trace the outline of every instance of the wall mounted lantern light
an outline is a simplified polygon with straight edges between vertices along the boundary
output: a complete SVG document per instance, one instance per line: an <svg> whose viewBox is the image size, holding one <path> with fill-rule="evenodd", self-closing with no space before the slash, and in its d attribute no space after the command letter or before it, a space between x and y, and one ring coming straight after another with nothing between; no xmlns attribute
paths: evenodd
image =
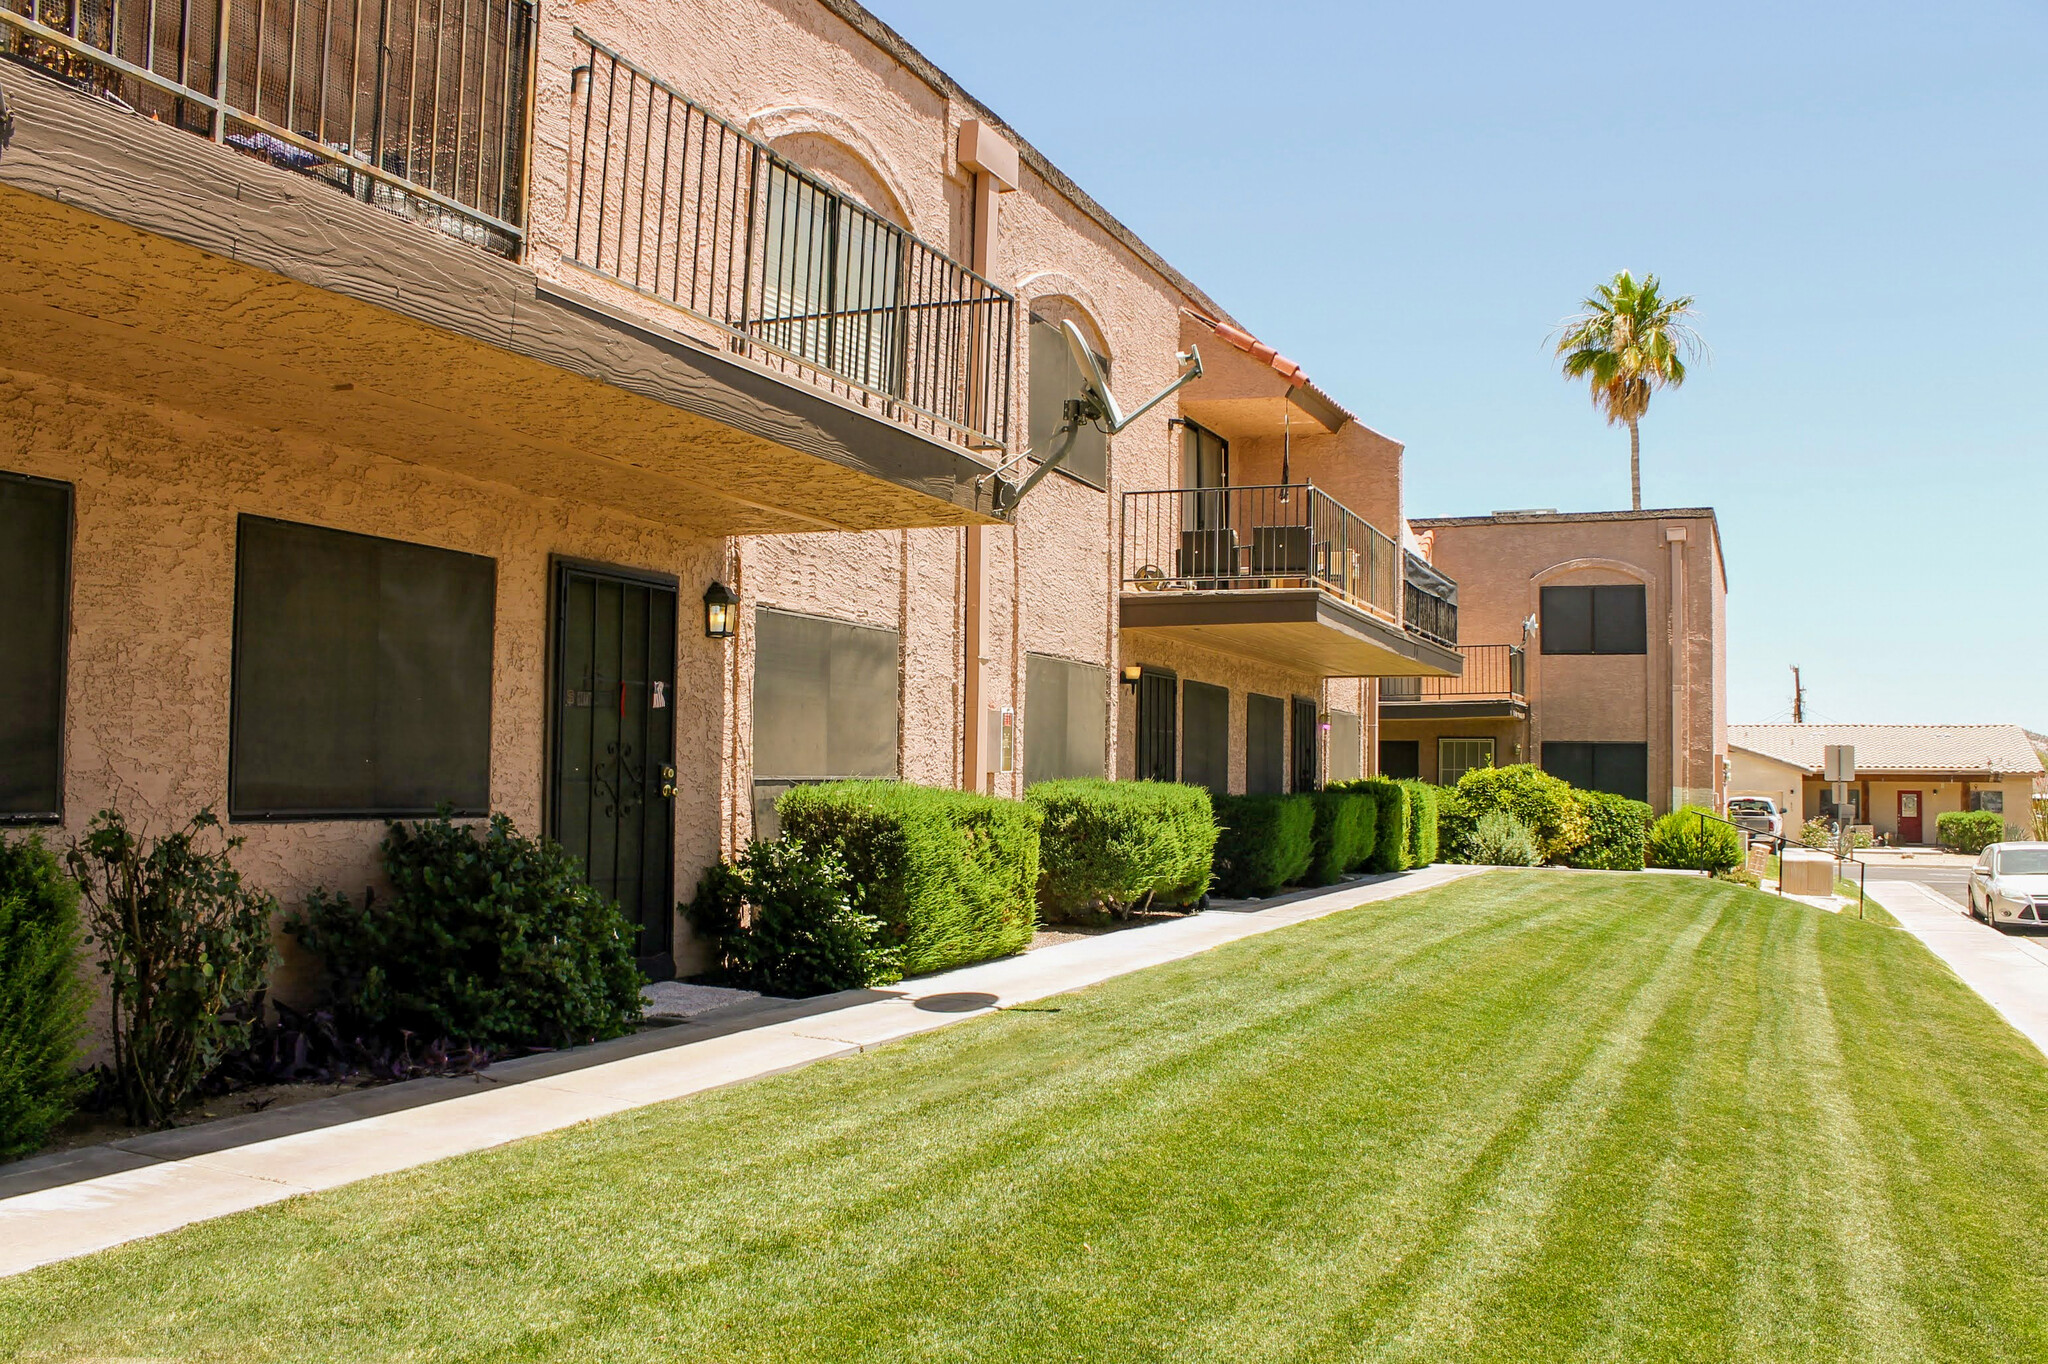
<svg viewBox="0 0 2048 1364"><path fill-rule="evenodd" d="M703 598L705 609L705 633L709 639L731 639L736 633L738 597L720 581L714 581L706 590Z"/></svg>
<svg viewBox="0 0 2048 1364"><path fill-rule="evenodd" d="M1142 666L1133 664L1125 666L1121 672L1121 680L1124 685L1134 690L1138 687L1142 674Z"/></svg>

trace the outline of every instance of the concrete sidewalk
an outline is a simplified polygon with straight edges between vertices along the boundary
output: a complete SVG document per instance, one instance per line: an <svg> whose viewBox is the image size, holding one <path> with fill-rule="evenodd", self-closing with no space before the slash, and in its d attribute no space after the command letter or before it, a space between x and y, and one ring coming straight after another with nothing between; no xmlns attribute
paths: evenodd
<svg viewBox="0 0 2048 1364"><path fill-rule="evenodd" d="M429 1079L308 1103L280 1113L187 1128L14 1167L0 1176L0 1187L39 1178L51 1185L0 1199L0 1276L233 1213L844 1055L1193 955L1217 946L1488 870L1462 866L1439 866L1251 904L1227 906L1166 923L1096 936L877 990L747 1007L742 1015L638 1034L621 1042L494 1066L483 1076Z"/></svg>
<svg viewBox="0 0 2048 1364"><path fill-rule="evenodd" d="M1878 902L2043 1053L2048 1055L2048 940L2002 933L1968 916L1955 901L1918 882L1899 880L1872 880L1867 890L1871 899Z"/></svg>

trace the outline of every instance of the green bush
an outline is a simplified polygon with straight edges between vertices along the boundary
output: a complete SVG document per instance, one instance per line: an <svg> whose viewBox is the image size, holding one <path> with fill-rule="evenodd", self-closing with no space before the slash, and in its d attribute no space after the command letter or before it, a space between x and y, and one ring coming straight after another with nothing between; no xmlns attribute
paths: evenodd
<svg viewBox="0 0 2048 1364"><path fill-rule="evenodd" d="M837 858L785 841L749 843L738 858L707 870L684 914L713 957L709 976L715 983L780 996L798 998L891 983L902 976L894 951L883 945L881 921L852 908L850 880Z"/></svg>
<svg viewBox="0 0 2048 1364"><path fill-rule="evenodd" d="M1406 800L1408 827L1408 864L1412 867L1426 867L1438 861L1440 845L1435 785L1417 780L1399 782Z"/></svg>
<svg viewBox="0 0 2048 1364"><path fill-rule="evenodd" d="M1084 778L1036 783L1024 795L1041 814L1038 904L1047 919L1072 921L1125 916L1139 906L1183 907L1197 902L1207 890L1216 839L1216 826L1210 796L1203 788L1175 783Z"/></svg>
<svg viewBox="0 0 2048 1364"><path fill-rule="evenodd" d="M1471 836L1471 860L1474 864L1497 866L1533 866L1542 864L1541 850L1533 832L1519 820L1504 811L1494 810L1481 815L1474 821Z"/></svg>
<svg viewBox="0 0 2048 1364"><path fill-rule="evenodd" d="M1737 828L1719 820L1711 811L1699 806L1684 806L1658 819L1651 829L1646 850L1646 860L1649 866L1698 870L1719 874L1742 863L1745 839Z"/></svg>
<svg viewBox="0 0 2048 1364"><path fill-rule="evenodd" d="M1365 866L1374 874L1400 871L1408 867L1411 839L1409 814L1410 802L1401 784L1391 779L1377 777L1331 784L1328 790L1362 793L1371 796L1376 804L1374 851Z"/></svg>
<svg viewBox="0 0 2048 1364"><path fill-rule="evenodd" d="M1830 850L1837 846L1838 838L1835 823L1823 815L1803 822L1797 840L1804 846L1815 849ZM1851 825L1851 844L1853 848L1866 848L1872 846L1872 835L1864 830Z"/></svg>
<svg viewBox="0 0 2048 1364"><path fill-rule="evenodd" d="M201 847L201 834L221 827L209 809L180 829L150 841L132 834L117 811L103 810L66 854L66 868L80 885L89 934L109 982L114 1082L130 1125L168 1127L177 1109L224 1056L246 1045L255 1014L254 1003L274 962L270 925L278 907L274 899L244 886L230 856L244 840L223 837L217 851Z"/></svg>
<svg viewBox="0 0 2048 1364"><path fill-rule="evenodd" d="M1937 816L1937 836L1939 843L1960 853L1973 854L1981 851L1986 845L2003 840L2005 832L2003 815L1990 812L1947 811Z"/></svg>
<svg viewBox="0 0 2048 1364"><path fill-rule="evenodd" d="M1475 818L1496 810L1513 815L1533 833L1546 862L1563 862L1587 839L1587 818L1569 784L1529 763L1476 769L1466 772L1457 787Z"/></svg>
<svg viewBox="0 0 2048 1364"><path fill-rule="evenodd" d="M567 1046L622 1035L640 1020L642 978L632 953L635 930L614 902L590 888L576 859L554 842L520 835L505 814L494 815L483 828L453 822L445 813L431 820L390 824L382 844L382 865L393 890L388 903L367 891L359 907L345 895L316 890L285 928L322 962L338 1015L348 1027L383 1037L398 1031L486 1046L521 1045Z"/></svg>
<svg viewBox="0 0 2048 1364"><path fill-rule="evenodd" d="M918 975L1016 953L1028 946L1035 931L1040 857L1040 813L1028 803L887 780L857 780L794 787L776 805L785 836L819 854L833 853L851 877L854 908L884 924L882 944L895 952L904 975Z"/></svg>
<svg viewBox="0 0 2048 1364"><path fill-rule="evenodd" d="M1312 795L1315 813L1312 835L1312 859L1306 878L1310 884L1324 885L1336 882L1343 874L1364 865L1373 853L1378 803L1369 793L1343 790L1323 790Z"/></svg>
<svg viewBox="0 0 2048 1364"><path fill-rule="evenodd" d="M70 1114L88 1081L79 1068L90 995L81 972L77 885L64 875L58 858L34 834L14 842L0 841L0 1161L37 1151L52 1130Z"/></svg>
<svg viewBox="0 0 2048 1364"><path fill-rule="evenodd" d="M1588 824L1586 840L1568 856L1568 865L1578 868L1617 870L1640 870L1644 867L1647 839L1654 815L1649 804L1610 793L1595 791L1579 791L1575 793Z"/></svg>
<svg viewBox="0 0 2048 1364"><path fill-rule="evenodd" d="M1454 785L1436 787L1439 848L1439 860L1446 863L1472 863L1472 840L1477 817Z"/></svg>
<svg viewBox="0 0 2048 1364"><path fill-rule="evenodd" d="M1218 833L1214 862L1214 885L1222 895L1233 898L1269 895L1302 879L1312 864L1316 805L1310 795L1216 796L1214 804Z"/></svg>

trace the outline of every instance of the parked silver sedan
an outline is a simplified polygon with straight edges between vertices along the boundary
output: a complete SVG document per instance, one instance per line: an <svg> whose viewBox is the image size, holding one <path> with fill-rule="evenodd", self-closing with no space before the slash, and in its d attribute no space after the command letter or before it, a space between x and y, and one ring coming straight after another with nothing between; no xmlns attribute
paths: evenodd
<svg viewBox="0 0 2048 1364"><path fill-rule="evenodd" d="M1995 928L2011 924L2048 926L2048 842L2004 842L1987 845L1971 873L1968 888L1969 913Z"/></svg>

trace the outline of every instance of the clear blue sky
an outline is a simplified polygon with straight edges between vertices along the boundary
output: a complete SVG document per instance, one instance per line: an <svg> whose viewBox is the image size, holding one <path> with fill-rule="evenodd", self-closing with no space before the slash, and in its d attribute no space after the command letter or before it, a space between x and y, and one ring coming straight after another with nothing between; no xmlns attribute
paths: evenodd
<svg viewBox="0 0 2048 1364"><path fill-rule="evenodd" d="M1624 10L1497 4L1118 3L868 0L875 12L980 97L1212 296L1375 427L1406 442L1410 515L1627 507L1627 439L1556 375L1545 337L1595 283L1628 267L1695 296L1712 356L1682 391L1660 394L1643 426L1645 505L1717 507L1730 571L1731 720L1788 719L1791 663L1804 667L1811 719L1872 722L2013 722L2048 730L2048 195L2048 5L2019 3L1638 6Z"/></svg>

